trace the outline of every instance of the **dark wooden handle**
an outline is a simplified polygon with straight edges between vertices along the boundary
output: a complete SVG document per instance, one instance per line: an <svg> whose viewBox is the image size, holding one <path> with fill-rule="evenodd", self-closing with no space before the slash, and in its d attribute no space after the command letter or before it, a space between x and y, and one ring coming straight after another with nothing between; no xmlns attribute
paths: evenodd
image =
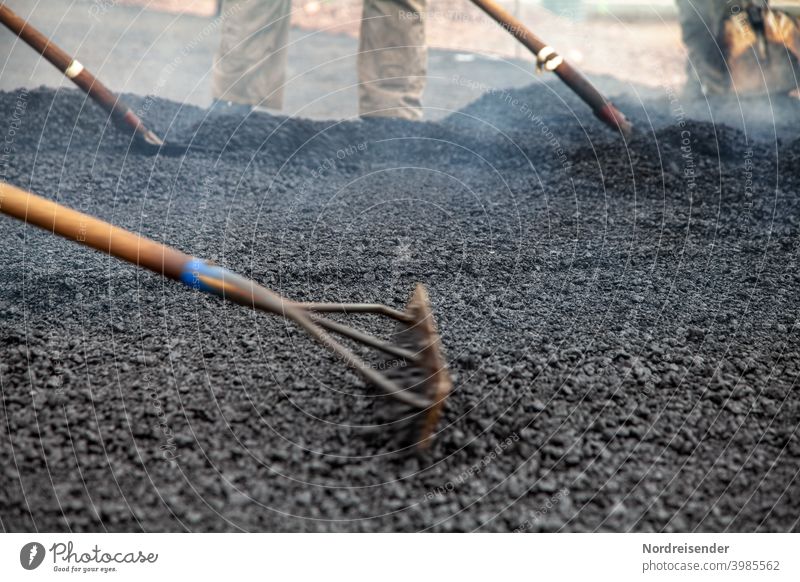
<svg viewBox="0 0 800 582"><path fill-rule="evenodd" d="M622 113L618 111L608 99L600 93L588 79L564 59L560 57L560 63L554 70L555 74L566 84L585 102L591 107L596 116L609 126L622 132L626 137L632 133L632 126ZM535 55L539 55L548 45L531 31L518 19L492 0L470 0L477 6L504 28Z"/></svg>
<svg viewBox="0 0 800 582"><path fill-rule="evenodd" d="M117 124L134 130L141 139L158 146L163 143L155 134L146 128L140 118L111 91L75 59L55 44L47 37L5 5L0 3L0 22L40 54L69 78L105 110L109 113Z"/></svg>

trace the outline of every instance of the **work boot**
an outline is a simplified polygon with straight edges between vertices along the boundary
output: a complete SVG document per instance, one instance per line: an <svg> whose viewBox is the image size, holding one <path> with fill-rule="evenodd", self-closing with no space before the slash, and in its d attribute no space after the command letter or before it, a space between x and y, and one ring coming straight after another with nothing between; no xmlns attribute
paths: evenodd
<svg viewBox="0 0 800 582"><path fill-rule="evenodd" d="M686 96L690 98L699 98L726 94L731 86L724 57L718 43L718 40L726 14L725 2L716 0L676 0L683 41L688 53L686 67L687 75Z"/></svg>
<svg viewBox="0 0 800 582"><path fill-rule="evenodd" d="M677 0L683 39L689 54L687 66L687 96L706 98L734 93L738 95L757 95L787 93L796 88L796 80L800 70L797 63L800 56L800 32L797 19L782 11L770 9L764 0Z"/></svg>
<svg viewBox="0 0 800 582"><path fill-rule="evenodd" d="M211 105L208 109L209 115L224 115L245 116L251 113L254 107L248 104L238 103L229 100L213 99Z"/></svg>
<svg viewBox="0 0 800 582"><path fill-rule="evenodd" d="M261 105L277 110L282 108L288 50L291 6L290 0L224 0L223 5L220 44L214 59L212 82L212 96L217 99L253 105Z"/></svg>
<svg viewBox="0 0 800 582"><path fill-rule="evenodd" d="M722 43L726 56L733 88L739 93L753 94L780 93L787 94L797 86L798 60L800 53L800 33L795 19L785 13L758 6L751 5L746 13L739 13L727 19L723 29Z"/></svg>
<svg viewBox="0 0 800 582"><path fill-rule="evenodd" d="M358 60L359 94L359 114L362 118L371 117L393 117L417 121L423 114L421 99L424 90L427 72L427 56L425 38L425 0L364 0L360 37Z"/></svg>

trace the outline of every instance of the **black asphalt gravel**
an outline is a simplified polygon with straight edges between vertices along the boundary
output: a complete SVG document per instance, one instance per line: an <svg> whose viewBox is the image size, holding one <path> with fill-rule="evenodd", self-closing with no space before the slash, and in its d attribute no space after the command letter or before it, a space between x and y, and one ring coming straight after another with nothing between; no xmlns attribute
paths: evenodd
<svg viewBox="0 0 800 582"><path fill-rule="evenodd" d="M428 285L456 385L434 446L423 456L398 452L387 435L368 430L376 421L374 393L330 355L281 319L231 305L2 216L3 252L0 256L0 525L6 531L244 531L797 531L800 527L798 354L800 142L796 141L798 102L687 103L666 87L661 99L620 98L617 103L637 122L638 134L627 145L588 115L582 104L559 85L540 82L523 89L493 92L436 124L381 120L321 122L267 116L224 117L161 100L130 98L155 129L175 140L195 140L219 153L152 158L129 151L129 137L107 125L104 113L73 90L0 93L4 128L3 177L12 183L236 270L296 300L380 301L401 308L417 280ZM367 316L354 320L376 334L392 328Z"/></svg>

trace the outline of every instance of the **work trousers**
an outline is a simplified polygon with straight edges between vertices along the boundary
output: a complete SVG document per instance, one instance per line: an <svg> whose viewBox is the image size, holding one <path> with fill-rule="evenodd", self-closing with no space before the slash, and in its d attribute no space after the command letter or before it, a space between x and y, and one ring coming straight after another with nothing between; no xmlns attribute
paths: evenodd
<svg viewBox="0 0 800 582"><path fill-rule="evenodd" d="M364 0L357 62L359 85L359 115L364 116L381 116L419 119L422 115L421 99L425 84L427 64L424 12L426 0ZM220 47L214 61L212 91L216 99L277 109L282 108L288 50L291 0L224 0L222 7L222 26Z"/></svg>

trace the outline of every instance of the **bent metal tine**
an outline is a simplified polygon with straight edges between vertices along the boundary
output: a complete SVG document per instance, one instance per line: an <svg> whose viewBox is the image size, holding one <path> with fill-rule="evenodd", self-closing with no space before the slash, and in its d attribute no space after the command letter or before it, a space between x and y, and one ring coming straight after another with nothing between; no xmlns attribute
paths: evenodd
<svg viewBox="0 0 800 582"><path fill-rule="evenodd" d="M113 120L120 126L134 130L136 136L150 146L159 147L164 145L163 141L154 133L145 127L140 118L111 91L104 85L79 62L55 44L47 37L18 15L4 4L0 4L0 22L45 58L110 114Z"/></svg>
<svg viewBox="0 0 800 582"><path fill-rule="evenodd" d="M417 354L409 350L399 347L366 333L354 329L348 326L312 314L311 318L313 322L333 332L355 340L391 355L415 362L417 361Z"/></svg>
<svg viewBox="0 0 800 582"><path fill-rule="evenodd" d="M430 401L416 394L406 391L374 369L345 346L337 342L320 327L322 323L312 321L311 315L290 301L246 278L177 250L25 191L0 181L0 212L19 219L64 237L183 283L195 289L220 296L236 303L283 316L295 322L315 339L355 369L366 379L388 395L414 408L424 409L430 406Z"/></svg>
<svg viewBox="0 0 800 582"><path fill-rule="evenodd" d="M295 306L311 311L322 312L363 313L373 313L387 316L402 322L407 322L410 320L409 316L405 313L381 304L349 303L331 303L299 302L295 302Z"/></svg>
<svg viewBox="0 0 800 582"><path fill-rule="evenodd" d="M585 102L589 105L596 116L608 126L619 131L627 138L632 135L633 127L629 120L584 76L552 48L539 38L518 19L511 14L493 0L470 0L519 41L537 57L537 66L542 69L553 72Z"/></svg>

